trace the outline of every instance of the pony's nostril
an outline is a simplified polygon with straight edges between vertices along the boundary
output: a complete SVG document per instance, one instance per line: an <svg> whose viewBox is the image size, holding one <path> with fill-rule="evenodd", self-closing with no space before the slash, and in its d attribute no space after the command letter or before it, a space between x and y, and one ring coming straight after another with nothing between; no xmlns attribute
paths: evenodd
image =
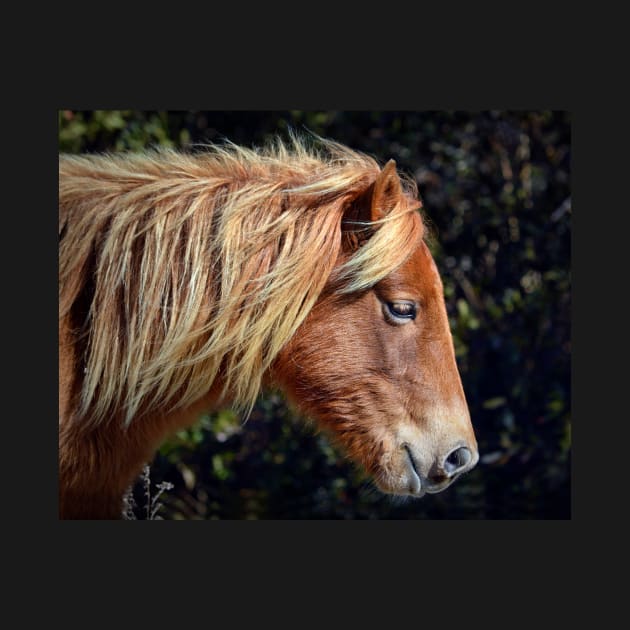
<svg viewBox="0 0 630 630"><path fill-rule="evenodd" d="M472 459L472 453L467 447L459 447L452 451L446 458L443 467L446 473L450 476L454 475L457 472L468 465Z"/></svg>

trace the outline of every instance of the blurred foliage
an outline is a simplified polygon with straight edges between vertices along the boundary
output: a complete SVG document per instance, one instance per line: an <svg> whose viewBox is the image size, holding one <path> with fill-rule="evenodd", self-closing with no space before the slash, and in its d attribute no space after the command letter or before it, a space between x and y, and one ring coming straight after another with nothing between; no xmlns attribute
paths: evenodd
<svg viewBox="0 0 630 630"><path fill-rule="evenodd" d="M157 145L191 149L196 145L226 138L243 145L259 145L290 128L312 131L373 155L382 163L393 157L400 169L416 179L433 235L431 247L442 275L457 358L482 456L477 467L443 493L414 501L384 496L313 427L287 408L280 393L264 392L246 424L228 409L204 417L194 427L178 433L162 447L151 465L152 478L175 486L161 497L163 517L172 519L353 518L469 518L514 519L570 518L571 381L570 310L571 272L570 117L567 112L546 111L422 112L350 112L334 111L222 112L208 111L157 112L123 111L59 111L59 149L66 152L133 151Z"/></svg>

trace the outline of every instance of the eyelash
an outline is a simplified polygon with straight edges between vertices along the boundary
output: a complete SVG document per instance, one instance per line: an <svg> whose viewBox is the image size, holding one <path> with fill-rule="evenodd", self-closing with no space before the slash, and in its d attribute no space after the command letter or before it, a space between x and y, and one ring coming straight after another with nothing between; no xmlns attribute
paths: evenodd
<svg viewBox="0 0 630 630"><path fill-rule="evenodd" d="M387 314L397 323L404 323L410 320L415 320L417 313L416 305L412 302L402 301L396 302L387 302L383 305L386 307Z"/></svg>

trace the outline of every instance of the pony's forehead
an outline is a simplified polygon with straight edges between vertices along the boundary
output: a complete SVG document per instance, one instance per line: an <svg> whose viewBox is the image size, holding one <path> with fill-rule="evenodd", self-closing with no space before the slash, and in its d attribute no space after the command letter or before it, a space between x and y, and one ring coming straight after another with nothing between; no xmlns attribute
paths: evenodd
<svg viewBox="0 0 630 630"><path fill-rule="evenodd" d="M438 268L427 244L424 239L424 234L420 233L418 237L416 246L405 262L378 283L378 287L380 291L401 297L401 293L409 293L409 298L415 295L423 297L442 293L443 287Z"/></svg>

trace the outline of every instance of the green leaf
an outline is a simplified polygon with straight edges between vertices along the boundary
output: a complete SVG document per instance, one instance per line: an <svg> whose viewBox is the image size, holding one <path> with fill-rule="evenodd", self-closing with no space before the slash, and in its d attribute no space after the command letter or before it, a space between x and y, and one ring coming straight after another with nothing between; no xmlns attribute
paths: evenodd
<svg viewBox="0 0 630 630"><path fill-rule="evenodd" d="M494 397L483 402L482 407L485 409L495 409L505 404L508 400L504 397Z"/></svg>

